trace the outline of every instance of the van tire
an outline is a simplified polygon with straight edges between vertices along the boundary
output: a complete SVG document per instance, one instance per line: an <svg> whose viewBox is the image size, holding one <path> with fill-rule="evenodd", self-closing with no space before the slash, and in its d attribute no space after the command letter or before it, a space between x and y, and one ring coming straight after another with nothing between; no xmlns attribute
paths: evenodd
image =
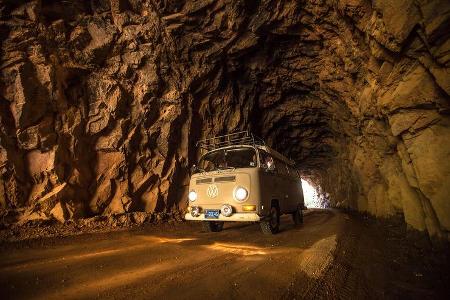
<svg viewBox="0 0 450 300"><path fill-rule="evenodd" d="M293 214L292 212L292 217L295 224L296 225L304 224L303 223L303 213L301 205L300 207L299 205L297 209Z"/></svg>
<svg viewBox="0 0 450 300"><path fill-rule="evenodd" d="M280 218L280 212L278 207L276 206L272 206L270 211L269 220L265 221L261 221L260 224L261 229L264 234L275 234L279 232Z"/></svg>
<svg viewBox="0 0 450 300"><path fill-rule="evenodd" d="M203 224L203 229L207 232L218 232L222 231L224 223L223 221L204 221Z"/></svg>

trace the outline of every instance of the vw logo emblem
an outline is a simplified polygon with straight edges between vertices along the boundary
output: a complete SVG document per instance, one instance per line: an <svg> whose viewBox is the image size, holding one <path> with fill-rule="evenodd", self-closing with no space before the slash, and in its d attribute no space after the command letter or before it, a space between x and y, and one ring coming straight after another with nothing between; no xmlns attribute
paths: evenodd
<svg viewBox="0 0 450 300"><path fill-rule="evenodd" d="M217 186L213 184L208 187L207 192L208 197L213 198L217 197L218 195L218 188Z"/></svg>

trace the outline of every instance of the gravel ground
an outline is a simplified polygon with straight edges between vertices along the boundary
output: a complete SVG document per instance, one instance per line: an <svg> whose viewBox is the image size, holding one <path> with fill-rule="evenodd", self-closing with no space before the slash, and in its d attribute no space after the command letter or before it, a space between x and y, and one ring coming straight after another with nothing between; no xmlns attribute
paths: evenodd
<svg viewBox="0 0 450 300"><path fill-rule="evenodd" d="M391 221L382 222L336 210L309 210L302 226L295 227L289 216L283 216L281 232L273 236L262 235L257 224L227 224L221 233L202 233L200 224L184 222L159 223L145 222L140 225L111 230L105 225L102 232L79 233L63 236L64 231L48 237L31 235L29 239L11 239L2 241L0 249L0 299L151 299L188 299L202 297L216 299L394 299L449 299L449 276L448 251L432 251L423 236L409 233L401 222Z"/></svg>

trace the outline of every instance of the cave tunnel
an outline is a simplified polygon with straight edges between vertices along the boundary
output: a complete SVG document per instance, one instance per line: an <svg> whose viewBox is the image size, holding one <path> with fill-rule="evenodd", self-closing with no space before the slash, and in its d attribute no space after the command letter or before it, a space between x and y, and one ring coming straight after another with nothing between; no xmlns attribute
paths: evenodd
<svg viewBox="0 0 450 300"><path fill-rule="evenodd" d="M450 236L450 2L443 0L306 0L302 1L282 0L133 0L65 1L5 0L0 3L1 65L0 70L0 237L3 243L68 233L136 225L181 222L188 206L190 170L200 157L197 140L247 130L265 140L266 144L293 161L303 180L302 185L310 212L305 215L305 225L332 222L321 230L321 238L304 242L312 248L343 247L340 240L334 244L330 228L337 230L346 222L382 222L381 229L400 228L389 238L408 237L415 246L404 246L408 251L430 249L447 249ZM405 285L385 295L381 286L376 287L388 298L430 296L448 292L444 287L434 288L430 278L438 277L436 285L450 277L438 267L429 267L430 274L417 271L411 281L425 286L422 290ZM215 243L196 245L212 251L237 255L243 259L263 257L269 253L262 239L246 245L221 235ZM156 245L188 246L202 237L182 237L164 227L170 234L159 233L147 238ZM349 298L348 294L314 287L307 296ZM136 282L154 271L149 267L119 278L125 282ZM106 291L113 283L106 279L87 286L82 297L92 296L88 289ZM328 273L319 278L305 268L300 274L312 282L324 281ZM298 290L289 290L279 297L294 298ZM7 262L15 257L6 257L0 269L13 270ZM376 242L359 237L355 243L371 245ZM102 250L97 253L122 253L126 249ZM357 298L370 297L366 290L358 290ZM352 228L348 238L365 234ZM360 256L354 250L346 252L357 260ZM125 242L122 246L136 249L137 245ZM349 285L356 275L349 270ZM235 297L249 296L240 290Z"/></svg>

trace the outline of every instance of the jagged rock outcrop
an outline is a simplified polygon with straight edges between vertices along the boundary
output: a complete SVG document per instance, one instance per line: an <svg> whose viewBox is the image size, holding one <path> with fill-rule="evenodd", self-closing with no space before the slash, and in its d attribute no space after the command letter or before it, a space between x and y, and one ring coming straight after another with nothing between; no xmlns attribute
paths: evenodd
<svg viewBox="0 0 450 300"><path fill-rule="evenodd" d="M411 227L441 238L448 237L450 229L450 133L449 27L450 7L448 1L372 1L365 0L251 1L165 1L107 0L97 1L11 1L0 2L1 69L0 104L0 203L3 211L26 209L25 216L46 217L54 215L61 220L92 215L121 213L131 211L167 211L184 208L189 166L196 160L195 140L209 135L249 128L297 162L304 175L320 186L332 205L352 208L381 217L402 213Z"/></svg>

